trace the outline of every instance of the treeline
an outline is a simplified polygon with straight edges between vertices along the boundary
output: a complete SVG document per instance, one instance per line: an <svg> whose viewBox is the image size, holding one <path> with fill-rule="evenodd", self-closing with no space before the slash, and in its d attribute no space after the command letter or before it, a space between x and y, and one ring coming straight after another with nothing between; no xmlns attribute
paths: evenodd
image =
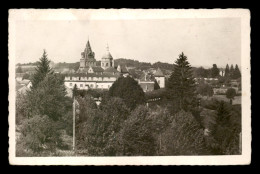
<svg viewBox="0 0 260 174"><path fill-rule="evenodd" d="M237 79L241 77L241 74L237 64L235 65L235 69L232 64L230 68L229 67L228 63L224 71L219 69L216 64L213 64L213 67L209 69L206 69L202 67L196 68L195 67L193 68L194 76L200 78L216 78L221 76L224 76L226 78L233 79ZM223 75L222 74L223 72Z"/></svg>

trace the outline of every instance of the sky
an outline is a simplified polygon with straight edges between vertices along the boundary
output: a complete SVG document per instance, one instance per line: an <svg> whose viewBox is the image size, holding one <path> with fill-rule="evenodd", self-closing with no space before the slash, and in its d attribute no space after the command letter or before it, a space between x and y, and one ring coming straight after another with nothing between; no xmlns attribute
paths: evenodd
<svg viewBox="0 0 260 174"><path fill-rule="evenodd" d="M15 51L16 63L25 63L38 61L42 54L44 48L47 52L48 58L56 63L61 62L67 62L69 63L78 62L89 38L89 40L93 51L95 52L96 60L101 60L102 55L105 54L107 43L109 46L109 50L114 59L121 58L133 59L137 61L154 63L158 61L173 64L181 52L184 52L192 66L212 67L212 64L217 64L218 67L224 67L228 64L237 64L241 67L241 27L240 18L192 18L190 19L164 19L124 20L83 20L79 21L75 20L71 21L62 20L52 21L42 21L38 20L16 21L15 34Z"/></svg>

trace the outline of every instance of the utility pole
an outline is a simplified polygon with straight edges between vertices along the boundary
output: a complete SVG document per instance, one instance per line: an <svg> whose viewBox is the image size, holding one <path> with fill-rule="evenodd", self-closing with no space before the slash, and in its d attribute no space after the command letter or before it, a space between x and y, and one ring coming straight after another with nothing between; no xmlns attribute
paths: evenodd
<svg viewBox="0 0 260 174"><path fill-rule="evenodd" d="M76 110L76 105L75 98L74 96L73 103L73 152L75 149L75 124Z"/></svg>

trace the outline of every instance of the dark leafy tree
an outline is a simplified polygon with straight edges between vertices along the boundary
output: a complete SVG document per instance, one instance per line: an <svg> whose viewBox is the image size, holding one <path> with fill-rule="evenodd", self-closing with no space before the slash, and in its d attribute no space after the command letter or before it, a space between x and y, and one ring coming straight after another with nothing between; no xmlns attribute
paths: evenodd
<svg viewBox="0 0 260 174"><path fill-rule="evenodd" d="M26 149L22 149L25 150L31 150L35 156L44 156L46 152L51 153L55 153L57 145L61 145L62 144L62 140L60 138L60 134L57 128L57 123L55 122L47 116L46 115L40 116L38 115L26 120L25 120L22 126L21 131L21 136L19 140L20 141L22 141L25 145Z"/></svg>
<svg viewBox="0 0 260 174"><path fill-rule="evenodd" d="M219 69L218 69L216 64L213 64L213 66L211 70L211 77L214 78L218 77L219 75Z"/></svg>
<svg viewBox="0 0 260 174"><path fill-rule="evenodd" d="M206 154L205 142L204 141L203 130L192 115L191 113L190 113L182 111L179 112L173 116L173 120L170 127L168 127L162 136L162 153L165 155L199 155Z"/></svg>
<svg viewBox="0 0 260 174"><path fill-rule="evenodd" d="M232 104L232 101L236 95L236 92L234 88L229 88L226 93L226 96L229 100L230 98L230 104Z"/></svg>
<svg viewBox="0 0 260 174"><path fill-rule="evenodd" d="M174 101L178 103L178 108L182 109L186 109L193 104L195 97L195 90L196 92L195 86L195 82L192 73L191 67L188 61L187 62L187 58L183 53L181 54L180 54L178 59L175 61L173 73L171 75L168 82L168 85L166 86L169 98Z"/></svg>
<svg viewBox="0 0 260 174"><path fill-rule="evenodd" d="M148 109L144 106L138 106L131 114L124 124L120 135L120 142L121 148L123 152L123 155L132 156L148 156L155 155L156 153L156 140L154 137L150 128L150 123L148 115Z"/></svg>
<svg viewBox="0 0 260 174"><path fill-rule="evenodd" d="M138 104L143 104L145 101L145 95L142 89L139 85L137 81L130 77L119 77L113 84L109 90L109 96L114 97L118 97L123 99L123 100L130 109L134 109Z"/></svg>
<svg viewBox="0 0 260 174"><path fill-rule="evenodd" d="M32 78L32 87L35 88L36 88L38 84L42 81L43 81L47 74L51 73L53 72L51 68L50 67L50 60L48 60L46 51L44 50L42 57L41 57L39 62L37 62L36 72L35 73Z"/></svg>
<svg viewBox="0 0 260 174"><path fill-rule="evenodd" d="M209 97L213 96L214 92L213 93L213 89L210 85L206 84L200 84L197 88L197 93L203 96L205 96Z"/></svg>

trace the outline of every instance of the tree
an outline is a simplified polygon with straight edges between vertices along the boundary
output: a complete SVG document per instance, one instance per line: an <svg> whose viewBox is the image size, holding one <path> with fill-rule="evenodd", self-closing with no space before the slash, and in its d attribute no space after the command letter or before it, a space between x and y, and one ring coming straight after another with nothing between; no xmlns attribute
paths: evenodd
<svg viewBox="0 0 260 174"><path fill-rule="evenodd" d="M206 153L205 148L206 150L205 145L203 133L203 130L192 115L191 113L190 113L182 111L179 112L173 116L171 126L169 126L163 134L162 137L162 150L164 155L201 155Z"/></svg>
<svg viewBox="0 0 260 174"><path fill-rule="evenodd" d="M213 96L214 92L213 93L213 89L210 85L206 84L200 84L197 88L197 93L203 96L205 96L209 97Z"/></svg>
<svg viewBox="0 0 260 174"><path fill-rule="evenodd" d="M36 70L36 71L32 78L32 87L35 88L36 88L38 84L42 81L43 81L47 74L51 73L53 72L51 68L50 67L50 60L48 60L46 51L44 50L42 57L41 57L39 62L37 62L37 66L35 70Z"/></svg>
<svg viewBox="0 0 260 174"><path fill-rule="evenodd" d="M231 78L236 79L237 79L241 77L241 74L237 64L236 65L233 73L233 77Z"/></svg>
<svg viewBox="0 0 260 174"><path fill-rule="evenodd" d="M143 104L145 101L145 95L142 89L139 85L137 81L130 77L119 77L113 84L109 90L109 96L114 97L118 97L123 99L123 100L126 104L131 110L135 108L138 104Z"/></svg>
<svg viewBox="0 0 260 174"><path fill-rule="evenodd" d="M155 155L156 153L156 141L152 134L152 132L150 128L150 124L151 124L148 117L148 109L144 106L138 106L131 114L124 124L120 136L120 143L123 154L121 155L134 156L148 156Z"/></svg>
<svg viewBox="0 0 260 174"><path fill-rule="evenodd" d="M60 134L57 128L57 124L51 119L47 116L43 115L42 117L38 115L26 120L25 120L22 126L21 131L21 136L19 140L25 143L25 146L27 150L31 150L35 155L39 155L44 156L44 151L47 152L55 153L57 145L61 145L62 143L61 139L60 138Z"/></svg>
<svg viewBox="0 0 260 174"><path fill-rule="evenodd" d="M187 109L188 105L191 105L196 96L195 93L195 82L192 73L191 67L188 61L187 62L187 58L183 53L181 54L180 54L178 59L176 60L174 65L174 69L169 79L168 84L166 87L170 100L175 101L178 103L178 108L183 109Z"/></svg>
<svg viewBox="0 0 260 174"><path fill-rule="evenodd" d="M80 105L80 115L81 119L79 120L76 134L77 146L78 149L87 149L88 155L92 155L113 156L117 155L122 152L120 152L120 147L118 146L119 136L118 134L122 127L124 122L129 114L129 110L121 98L110 98L108 102L104 104L103 101L100 106L100 110L93 107L90 100L88 101L81 99L79 101ZM83 107L86 110L81 110ZM83 116L86 119L82 119Z"/></svg>
<svg viewBox="0 0 260 174"><path fill-rule="evenodd" d="M76 97L77 95L78 97L79 92L76 84L75 84L72 91L72 98Z"/></svg>
<svg viewBox="0 0 260 174"><path fill-rule="evenodd" d="M219 69L218 69L216 64L213 64L213 66L211 70L211 77L214 78L218 77L219 75Z"/></svg>
<svg viewBox="0 0 260 174"><path fill-rule="evenodd" d="M154 80L154 90L156 90L160 89L160 87L156 80Z"/></svg>
<svg viewBox="0 0 260 174"><path fill-rule="evenodd" d="M21 66L18 66L16 70L16 73L23 73Z"/></svg>
<svg viewBox="0 0 260 174"><path fill-rule="evenodd" d="M225 77L229 77L229 73L230 69L229 71L229 65L227 63L225 70Z"/></svg>
<svg viewBox="0 0 260 174"><path fill-rule="evenodd" d="M241 130L241 119L238 119L238 123L237 121L237 117L241 117L241 112L237 114L238 113L235 113L232 105L228 105L226 102L222 101L217 103L217 110L216 108L217 113L216 116L215 121L212 125L210 136L212 140L208 142L208 146L210 149L212 154L217 155L230 155L239 154L239 134Z"/></svg>
<svg viewBox="0 0 260 174"><path fill-rule="evenodd" d="M229 75L230 78L233 78L234 70L233 63L230 68Z"/></svg>
<svg viewBox="0 0 260 174"><path fill-rule="evenodd" d="M236 92L234 88L229 88L226 93L226 96L229 100L230 98L230 104L232 104L232 101L236 95Z"/></svg>
<svg viewBox="0 0 260 174"><path fill-rule="evenodd" d="M57 120L63 115L65 111L65 107L64 102L66 99L65 94L66 96L66 89L64 85L64 81L62 78L55 74L48 74L43 80L43 81L38 82L37 87L28 92L29 116L31 117L35 115L46 115L53 119L53 120Z"/></svg>

